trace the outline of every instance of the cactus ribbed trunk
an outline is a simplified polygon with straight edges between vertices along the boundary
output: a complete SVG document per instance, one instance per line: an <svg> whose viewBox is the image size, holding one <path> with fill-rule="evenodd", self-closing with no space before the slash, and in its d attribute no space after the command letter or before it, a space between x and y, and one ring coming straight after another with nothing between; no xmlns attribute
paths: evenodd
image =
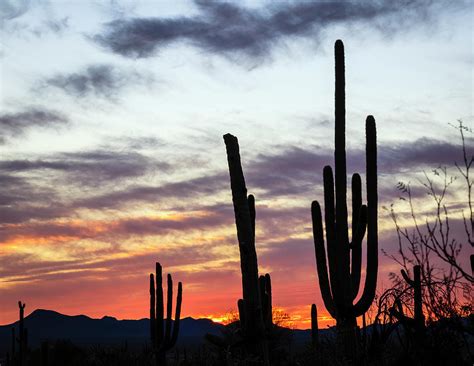
<svg viewBox="0 0 474 366"><path fill-rule="evenodd" d="M166 353L175 346L178 337L182 302L182 283L178 282L178 290L174 321L172 321L173 284L171 275L167 274L167 304L166 321L164 317L163 284L162 283L162 268L160 263L156 263L156 277L150 273L150 337L153 351L155 355L155 362L156 366L166 366ZM156 281L156 289L155 286L155 279Z"/></svg>
<svg viewBox="0 0 474 366"><path fill-rule="evenodd" d="M331 166L326 166L323 172L327 262L320 204L315 200L312 205L313 231L318 276L322 297L326 308L332 317L336 319L337 325L338 343L342 350L347 361L352 365L358 362L358 345L356 329L356 318L366 312L374 299L377 279L378 262L377 193L377 163L375 119L369 115L366 120L366 155L367 205L362 205L362 188L360 175L356 173L352 175L352 237L349 241L347 201L347 177L345 139L345 81L344 48L342 41L338 40L335 45L335 179ZM362 242L367 230L367 262L365 283L360 299L355 301L359 293L361 274Z"/></svg>
<svg viewBox="0 0 474 366"><path fill-rule="evenodd" d="M236 137L227 133L224 137L227 153L233 202L239 247L242 279L243 298L238 302L241 327L248 351L267 359L268 355L264 339L265 327L263 315L261 294L259 282L257 257L255 245L255 201L252 195L247 196L247 189L241 163L238 141Z"/></svg>

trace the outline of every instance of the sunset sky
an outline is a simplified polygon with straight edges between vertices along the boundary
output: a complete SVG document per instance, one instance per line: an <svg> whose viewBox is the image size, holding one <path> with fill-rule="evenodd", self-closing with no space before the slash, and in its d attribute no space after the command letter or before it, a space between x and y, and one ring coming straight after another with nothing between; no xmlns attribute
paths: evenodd
<svg viewBox="0 0 474 366"><path fill-rule="evenodd" d="M333 163L334 79L333 45L336 39L344 40L346 55L348 172L364 172L364 120L371 113L377 121L379 154L379 248L392 253L398 244L387 207L394 202L404 224L408 225L406 204L398 199L397 181L416 183L422 172L462 160L458 132L449 125L460 119L473 128L473 6L471 1L326 1L304 2L240 1L236 2L91 0L87 1L6 0L0 3L1 24L0 77L0 325L16 320L18 299L27 303L27 314L40 307L65 313L133 319L148 317L148 276L157 260L184 286L183 316L221 318L235 307L241 293L240 267L223 133L238 135L248 190L257 197L257 249L260 272L272 274L274 305L289 313L298 327L307 328L311 302L318 305L321 327L332 324L322 302L316 274L310 212L311 200L322 198L322 166ZM379 289L390 286L389 273L400 268L380 252ZM453 217L461 218L463 197L455 193L461 182L456 182L448 199ZM430 213L429 198L413 188L419 212ZM466 143L474 147L471 133ZM461 222L453 220L455 233Z"/></svg>

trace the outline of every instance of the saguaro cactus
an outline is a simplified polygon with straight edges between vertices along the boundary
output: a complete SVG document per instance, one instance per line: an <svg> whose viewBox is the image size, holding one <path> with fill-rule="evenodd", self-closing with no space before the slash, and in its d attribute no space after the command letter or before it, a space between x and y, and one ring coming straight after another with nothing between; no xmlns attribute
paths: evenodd
<svg viewBox="0 0 474 366"><path fill-rule="evenodd" d="M270 275L268 273L259 277L260 295L263 319L266 332L271 332L273 325L272 292Z"/></svg>
<svg viewBox="0 0 474 366"><path fill-rule="evenodd" d="M413 281L403 268L401 271L402 276L409 286L411 286L413 290L414 306L414 319L404 315L403 307L399 299L396 300L394 306L391 310L391 314L404 326L407 331L412 331L415 336L415 340L418 344L422 342L425 328L425 320L422 307L422 297L421 274L421 268L418 264L413 267Z"/></svg>
<svg viewBox="0 0 474 366"><path fill-rule="evenodd" d="M173 291L173 284L171 275L167 274L167 302L166 321L164 326L164 308L162 278L162 268L160 263L156 263L156 292L155 289L155 279L153 274L150 274L150 336L153 350L155 354L156 366L162 366L166 365L166 352L175 346L179 333L180 317L182 301L182 283L178 282L178 291L176 303L175 318L172 328L172 313Z"/></svg>
<svg viewBox="0 0 474 366"><path fill-rule="evenodd" d="M255 245L255 201L252 195L247 196L247 190L243 173L239 151L239 146L237 138L229 133L224 136L227 154L230 176L231 189L238 237L242 278L243 299L238 300L239 315L242 333L249 351L253 353L258 353L263 356L266 363L268 359L268 352L264 338L265 328L262 307L260 288L258 274L258 267L256 250Z"/></svg>
<svg viewBox="0 0 474 366"><path fill-rule="evenodd" d="M18 302L19 310L19 335L17 339L18 345L19 343L18 361L19 365L22 366L25 364L26 353L27 347L27 330L24 326L24 310L26 306L26 304L20 301Z"/></svg>
<svg viewBox="0 0 474 366"><path fill-rule="evenodd" d="M312 344L314 348L317 348L319 341L318 325L317 312L317 308L315 304L311 304L311 334Z"/></svg>
<svg viewBox="0 0 474 366"><path fill-rule="evenodd" d="M413 271L414 279L410 279L409 275L402 268L401 273L405 281L412 287L414 294L414 314L415 326L418 331L422 332L425 324L425 321L422 306L422 297L421 274L421 268L418 264L413 267Z"/></svg>
<svg viewBox="0 0 474 366"><path fill-rule="evenodd" d="M357 350L356 333L356 318L366 312L374 299L377 279L378 263L377 194L377 164L375 119L369 115L366 120L366 167L367 189L367 205L362 205L361 179L358 173L352 175L352 240L349 242L348 223L348 213L346 199L347 187L345 140L345 92L344 47L342 41L337 40L335 46L335 186L331 166L326 166L323 171L327 260L326 265L326 251L324 243L321 210L319 203L314 200L312 207L313 230L317 269L321 293L326 308L332 317L336 319L338 332L338 339L343 348L346 358L354 362ZM359 291L361 275L362 242L367 229L367 261L365 285L360 299L354 303Z"/></svg>

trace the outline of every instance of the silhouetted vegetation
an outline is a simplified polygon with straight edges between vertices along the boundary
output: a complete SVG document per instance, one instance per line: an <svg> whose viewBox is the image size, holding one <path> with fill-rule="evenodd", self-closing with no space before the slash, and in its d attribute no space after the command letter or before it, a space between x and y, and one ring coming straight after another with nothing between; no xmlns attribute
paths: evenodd
<svg viewBox="0 0 474 366"><path fill-rule="evenodd" d="M221 334L206 334L199 345L178 344L180 325L186 324L186 318L181 322L182 282L178 283L174 321L172 317L173 303L173 283L171 275L167 276L166 317L164 303L162 265L156 262L156 271L149 276L150 305L149 339L134 348L125 342L119 345L77 345L68 340L44 339L34 347L29 346L24 314L25 304L19 301L19 320L11 329L11 347L0 365L17 366L97 366L101 365L128 366L225 366L384 365L472 365L474 361L474 324L472 288L474 281L474 256L470 256L471 274L460 258L462 244L467 243L474 249L474 211L472 201L473 182L470 173L474 158L467 151L465 133L469 130L460 122L458 126L462 142L462 164L455 166L466 183L467 214L463 211L464 241L450 237L450 215L445 199L453 179L449 177L446 168L436 168L433 173L442 180L441 190L427 174L421 183L435 203L434 220L420 223L409 184L399 183L398 187L408 203L413 224L411 229L402 228L393 205L390 211L398 238L397 254L385 253L400 265L400 277L397 272L391 274L392 286L381 293L376 293L378 270L378 207L376 125L372 115L366 118L366 177L367 205L363 204L361 176L356 173L352 175L352 218L351 231L348 224L345 119L345 73L343 44L339 39L335 45L335 176L329 164L323 171L324 193L324 233L321 207L317 200L312 203L311 210L316 260L320 291L327 311L336 321L336 327L325 329L318 328L318 310L315 304L311 305L311 329L298 339L302 332L284 326L285 315L273 308L272 283L269 274L259 276L255 236L256 219L255 198L247 193L237 138L229 134L224 135L228 161L242 276L242 298L237 301L238 316L220 329ZM367 232L367 255L364 287L358 300L362 269L362 243ZM356 324L357 316L362 318L362 329ZM441 261L445 268L437 267Z"/></svg>
<svg viewBox="0 0 474 366"><path fill-rule="evenodd" d="M241 266L243 298L238 301L240 334L248 357L262 360L265 365L269 365L269 360L267 336L268 331L267 327L272 325L268 319L268 305L271 305L271 298L268 302L267 283L266 277L259 282L257 257L255 245L255 200L253 195L248 195L241 163L238 140L235 136L226 133L224 140L226 144L232 194L239 246ZM264 319L264 310L267 314L266 323ZM266 310L264 302L267 298ZM270 284L268 276L268 284Z"/></svg>
<svg viewBox="0 0 474 366"><path fill-rule="evenodd" d="M312 208L313 228L317 266L320 289L325 306L329 313L337 321L338 339L342 351L348 363L358 363L358 350L360 346L357 341L356 326L356 317L363 315L369 308L374 298L377 280L378 259L377 206L377 168L375 119L371 116L367 116L366 127L367 194L367 205L362 205L362 191L360 174L352 175L352 241L349 241L348 226L348 213L346 201L347 182L346 171L345 130L345 89L344 50L342 41L338 40L335 45L336 74L335 109L335 186L331 166L325 166L323 175L324 183L324 196L327 261L326 258L321 211L318 201L313 201ZM361 276L362 242L367 229L367 264L365 285L361 298L354 304L359 291Z"/></svg>
<svg viewBox="0 0 474 366"><path fill-rule="evenodd" d="M172 349L176 344L178 338L182 300L182 283L178 282L178 290L174 322L172 320L173 286L172 278L170 274L167 275L167 297L166 320L164 317L164 305L162 279L162 268L160 263L156 263L156 277L150 273L150 338L156 366L166 366L166 353ZM155 280L156 282L156 290L155 287Z"/></svg>

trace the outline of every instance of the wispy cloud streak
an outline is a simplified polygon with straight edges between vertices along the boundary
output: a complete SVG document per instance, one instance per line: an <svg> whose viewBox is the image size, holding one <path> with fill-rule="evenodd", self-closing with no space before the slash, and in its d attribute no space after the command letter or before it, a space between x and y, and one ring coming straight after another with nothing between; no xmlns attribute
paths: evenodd
<svg viewBox="0 0 474 366"><path fill-rule="evenodd" d="M174 43L185 42L209 53L236 58L243 57L253 59L263 59L270 56L274 48L282 44L286 39L298 37L316 39L329 27L342 24L347 25L359 23L367 27L387 34L406 29L417 24L422 24L433 16L433 2L425 0L406 0L401 2L383 1L360 1L352 2L342 1L320 2L279 2L263 8L246 8L233 3L224 2L196 1L200 13L190 17L183 16L171 18L143 18L121 19L108 23L103 33L95 35L93 39L99 44L122 56L137 58L151 57L161 50Z"/></svg>
<svg viewBox="0 0 474 366"><path fill-rule="evenodd" d="M36 128L45 128L58 127L68 123L68 118L61 113L40 107L36 107L32 106L27 108L22 111L11 113L6 113L0 114L0 145L6 142L11 138L15 138L23 136L27 131Z"/></svg>

